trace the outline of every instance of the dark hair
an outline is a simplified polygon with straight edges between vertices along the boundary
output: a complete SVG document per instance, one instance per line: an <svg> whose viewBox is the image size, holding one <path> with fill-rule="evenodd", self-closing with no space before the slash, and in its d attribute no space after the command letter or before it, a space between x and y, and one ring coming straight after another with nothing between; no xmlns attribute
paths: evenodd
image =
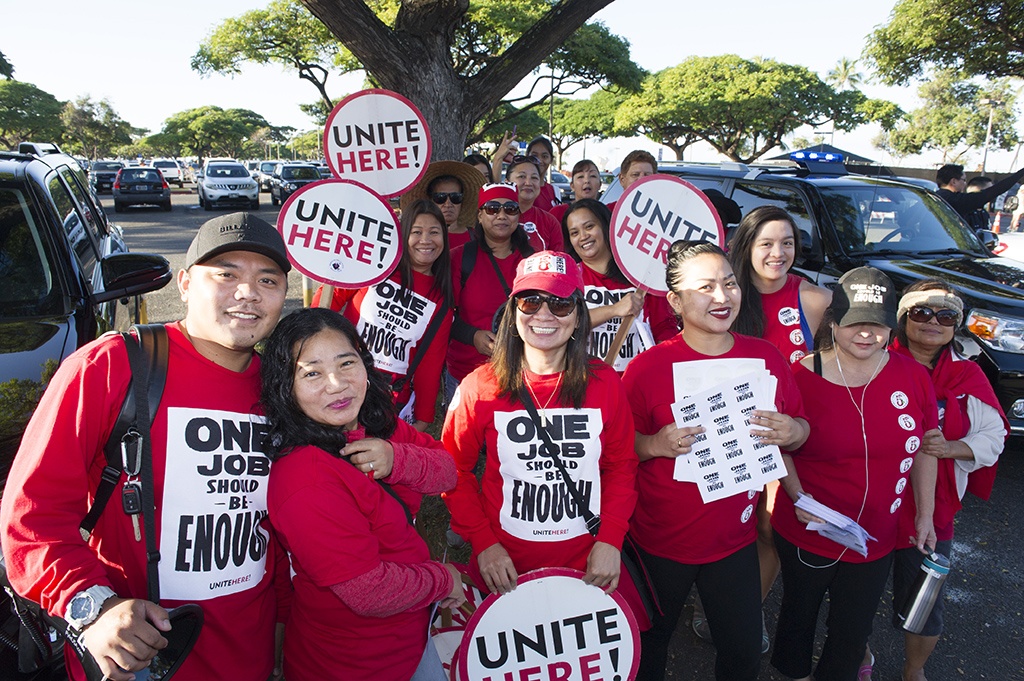
<svg viewBox="0 0 1024 681"><path fill-rule="evenodd" d="M514 169L520 165L529 164L534 166L537 170L540 176L540 162L533 156L522 156L514 158L513 162L508 165L505 171L505 181L510 182L511 175ZM542 183L544 178L541 176Z"/></svg>
<svg viewBox="0 0 1024 681"><path fill-rule="evenodd" d="M983 189L992 184L994 184L992 178L985 176L977 176L967 182L967 189L975 188L979 188Z"/></svg>
<svg viewBox="0 0 1024 681"><path fill-rule="evenodd" d="M488 184L494 183L493 172L491 166L491 162L481 154L473 153L466 156L463 160L463 162L473 166L482 165L486 167L485 179Z"/></svg>
<svg viewBox="0 0 1024 681"><path fill-rule="evenodd" d="M530 151L535 145L540 145L546 148L549 154L554 158L554 149L551 141L542 135L535 138L527 145L526 150L528 156Z"/></svg>
<svg viewBox="0 0 1024 681"><path fill-rule="evenodd" d="M751 210L740 222L730 244L729 256L741 293L743 303L731 329L735 332L760 338L764 336L766 322L760 292L754 284L754 271L752 259L752 251L762 228L766 223L774 221L784 221L789 223L792 229L796 254L800 252L800 232L792 216L782 208L770 205L764 205Z"/></svg>
<svg viewBox="0 0 1024 681"><path fill-rule="evenodd" d="M462 181L457 177L453 175L439 175L430 181L427 187L427 191L428 195L434 191L434 187L439 183L445 181L451 181L456 183L460 186L460 191L464 191L464 187Z"/></svg>
<svg viewBox="0 0 1024 681"><path fill-rule="evenodd" d="M450 307L455 306L450 271L450 251L447 226L440 208L429 199L419 199L402 211L401 224L403 249L398 267L402 286L409 290L413 290L413 270L408 242L413 224L418 216L426 214L436 218L440 223L443 243L442 252L435 260L431 267L431 273L434 279L432 290L440 294ZM452 176L442 176L447 178Z"/></svg>
<svg viewBox="0 0 1024 681"><path fill-rule="evenodd" d="M814 353L822 354L821 353L834 347L834 338L832 330L832 325L835 320L834 311L831 304L825 310L817 330L814 335L813 342Z"/></svg>
<svg viewBox="0 0 1024 681"><path fill-rule="evenodd" d="M570 404L577 409L582 407L591 373L589 355L587 350L590 330L590 317L582 292L576 290L571 296L576 304L576 327L566 346L566 362L558 402L563 405ZM523 371L525 367L524 351L525 345L517 330L516 324L517 312L513 297L507 303L506 313L501 318L494 345L494 350L490 361L502 396L517 400L524 386Z"/></svg>
<svg viewBox="0 0 1024 681"><path fill-rule="evenodd" d="M266 440L267 453L273 460L285 455L292 449L306 445L313 445L337 457L347 442L346 432L340 427L326 425L313 420L302 411L294 397L294 385L297 360L306 341L320 332L329 329L342 333L357 351L367 372L368 382L365 398L358 415L358 420L370 437L387 438L394 433L397 423L397 414L389 381L374 366L373 359L352 323L340 314L326 308L305 308L292 313L282 319L266 342L261 361L261 390L260 405L267 420L268 433Z"/></svg>
<svg viewBox="0 0 1024 681"><path fill-rule="evenodd" d="M728 257L720 247L712 242L702 241L677 240L671 246L667 256L666 277L666 284L670 291L677 292L677 286L681 277L681 269L686 262L700 255L711 254L720 256L728 261Z"/></svg>
<svg viewBox="0 0 1024 681"><path fill-rule="evenodd" d="M595 199L580 199L569 205L562 218L562 229L565 252L578 262L582 261L570 241L568 231L568 217L577 210L584 209L590 212L597 219L604 237L606 247L611 250L610 231L611 212L606 205ZM602 274L618 282L628 285L632 284L622 272L613 256L609 261L608 270Z"/></svg>
<svg viewBox="0 0 1024 681"><path fill-rule="evenodd" d="M577 162L573 167L570 174L570 180L578 173L582 172L588 168L594 168L600 175L600 170L595 162L588 159L584 159Z"/></svg>
<svg viewBox="0 0 1024 681"><path fill-rule="evenodd" d="M947 164L940 167L936 173L936 182L940 188L943 187L953 180L958 179L964 176L964 166L956 164Z"/></svg>
<svg viewBox="0 0 1024 681"><path fill-rule="evenodd" d="M927 278L915 282L904 289L900 296L919 291L940 290L960 298L958 293L949 283L937 278ZM904 313L897 319L896 337L902 346L909 348L909 343L906 332L908 314ZM952 346L955 339L951 339L949 343L938 349L930 359L929 365L933 366L936 360L943 351Z"/></svg>
<svg viewBox="0 0 1024 681"><path fill-rule="evenodd" d="M534 250L529 241L529 235L520 223L510 237L510 242L512 249L520 252L524 257L533 254ZM475 240L479 243L479 247L486 253L491 253L493 252L487 243L482 225L478 220L474 230Z"/></svg>

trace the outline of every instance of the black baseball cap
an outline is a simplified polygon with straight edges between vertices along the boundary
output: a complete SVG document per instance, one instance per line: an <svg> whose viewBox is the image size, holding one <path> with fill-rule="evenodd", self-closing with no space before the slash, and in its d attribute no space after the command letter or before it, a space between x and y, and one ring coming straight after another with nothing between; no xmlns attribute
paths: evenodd
<svg viewBox="0 0 1024 681"><path fill-rule="evenodd" d="M185 266L185 270L196 264L200 264L221 253L242 250L261 254L275 261L285 273L290 272L291 266L283 239L275 227L263 219L248 212L236 212L211 219L200 227L187 252Z"/></svg>
<svg viewBox="0 0 1024 681"><path fill-rule="evenodd" d="M831 306L835 323L842 327L860 323L872 323L888 327L892 329L896 327L897 319L897 301L896 292L892 282L886 274L876 268L865 266L848 271L839 280L839 284L834 291Z"/></svg>

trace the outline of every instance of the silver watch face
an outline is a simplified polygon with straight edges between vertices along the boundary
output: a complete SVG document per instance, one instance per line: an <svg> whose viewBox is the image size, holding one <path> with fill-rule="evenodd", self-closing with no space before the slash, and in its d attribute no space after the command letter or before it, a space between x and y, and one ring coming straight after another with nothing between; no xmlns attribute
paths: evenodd
<svg viewBox="0 0 1024 681"><path fill-rule="evenodd" d="M77 621L81 621L89 618L94 613L95 607L95 602L91 594L81 594L74 597L71 601L69 611L70 619Z"/></svg>

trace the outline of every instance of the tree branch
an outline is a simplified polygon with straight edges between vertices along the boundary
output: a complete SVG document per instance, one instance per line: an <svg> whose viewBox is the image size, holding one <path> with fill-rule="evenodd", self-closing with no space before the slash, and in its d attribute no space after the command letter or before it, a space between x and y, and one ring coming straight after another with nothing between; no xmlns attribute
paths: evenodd
<svg viewBox="0 0 1024 681"><path fill-rule="evenodd" d="M379 73L403 72L414 46L404 40L381 21L369 6L360 0L301 0L302 4L327 27L336 38L347 47L364 66L368 72Z"/></svg>

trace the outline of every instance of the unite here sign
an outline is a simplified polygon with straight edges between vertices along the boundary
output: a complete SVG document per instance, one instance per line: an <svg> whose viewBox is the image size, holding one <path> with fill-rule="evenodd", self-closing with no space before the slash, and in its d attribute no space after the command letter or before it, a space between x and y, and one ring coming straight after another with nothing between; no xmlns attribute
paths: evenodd
<svg viewBox="0 0 1024 681"><path fill-rule="evenodd" d="M627 278L636 286L652 294L664 297L668 292L665 276L668 252L673 242L678 240L709 241L724 246L724 230L717 212L708 197L693 185L676 177L663 174L656 174L639 180L630 186L617 203L613 214L610 233L613 256Z"/></svg>

